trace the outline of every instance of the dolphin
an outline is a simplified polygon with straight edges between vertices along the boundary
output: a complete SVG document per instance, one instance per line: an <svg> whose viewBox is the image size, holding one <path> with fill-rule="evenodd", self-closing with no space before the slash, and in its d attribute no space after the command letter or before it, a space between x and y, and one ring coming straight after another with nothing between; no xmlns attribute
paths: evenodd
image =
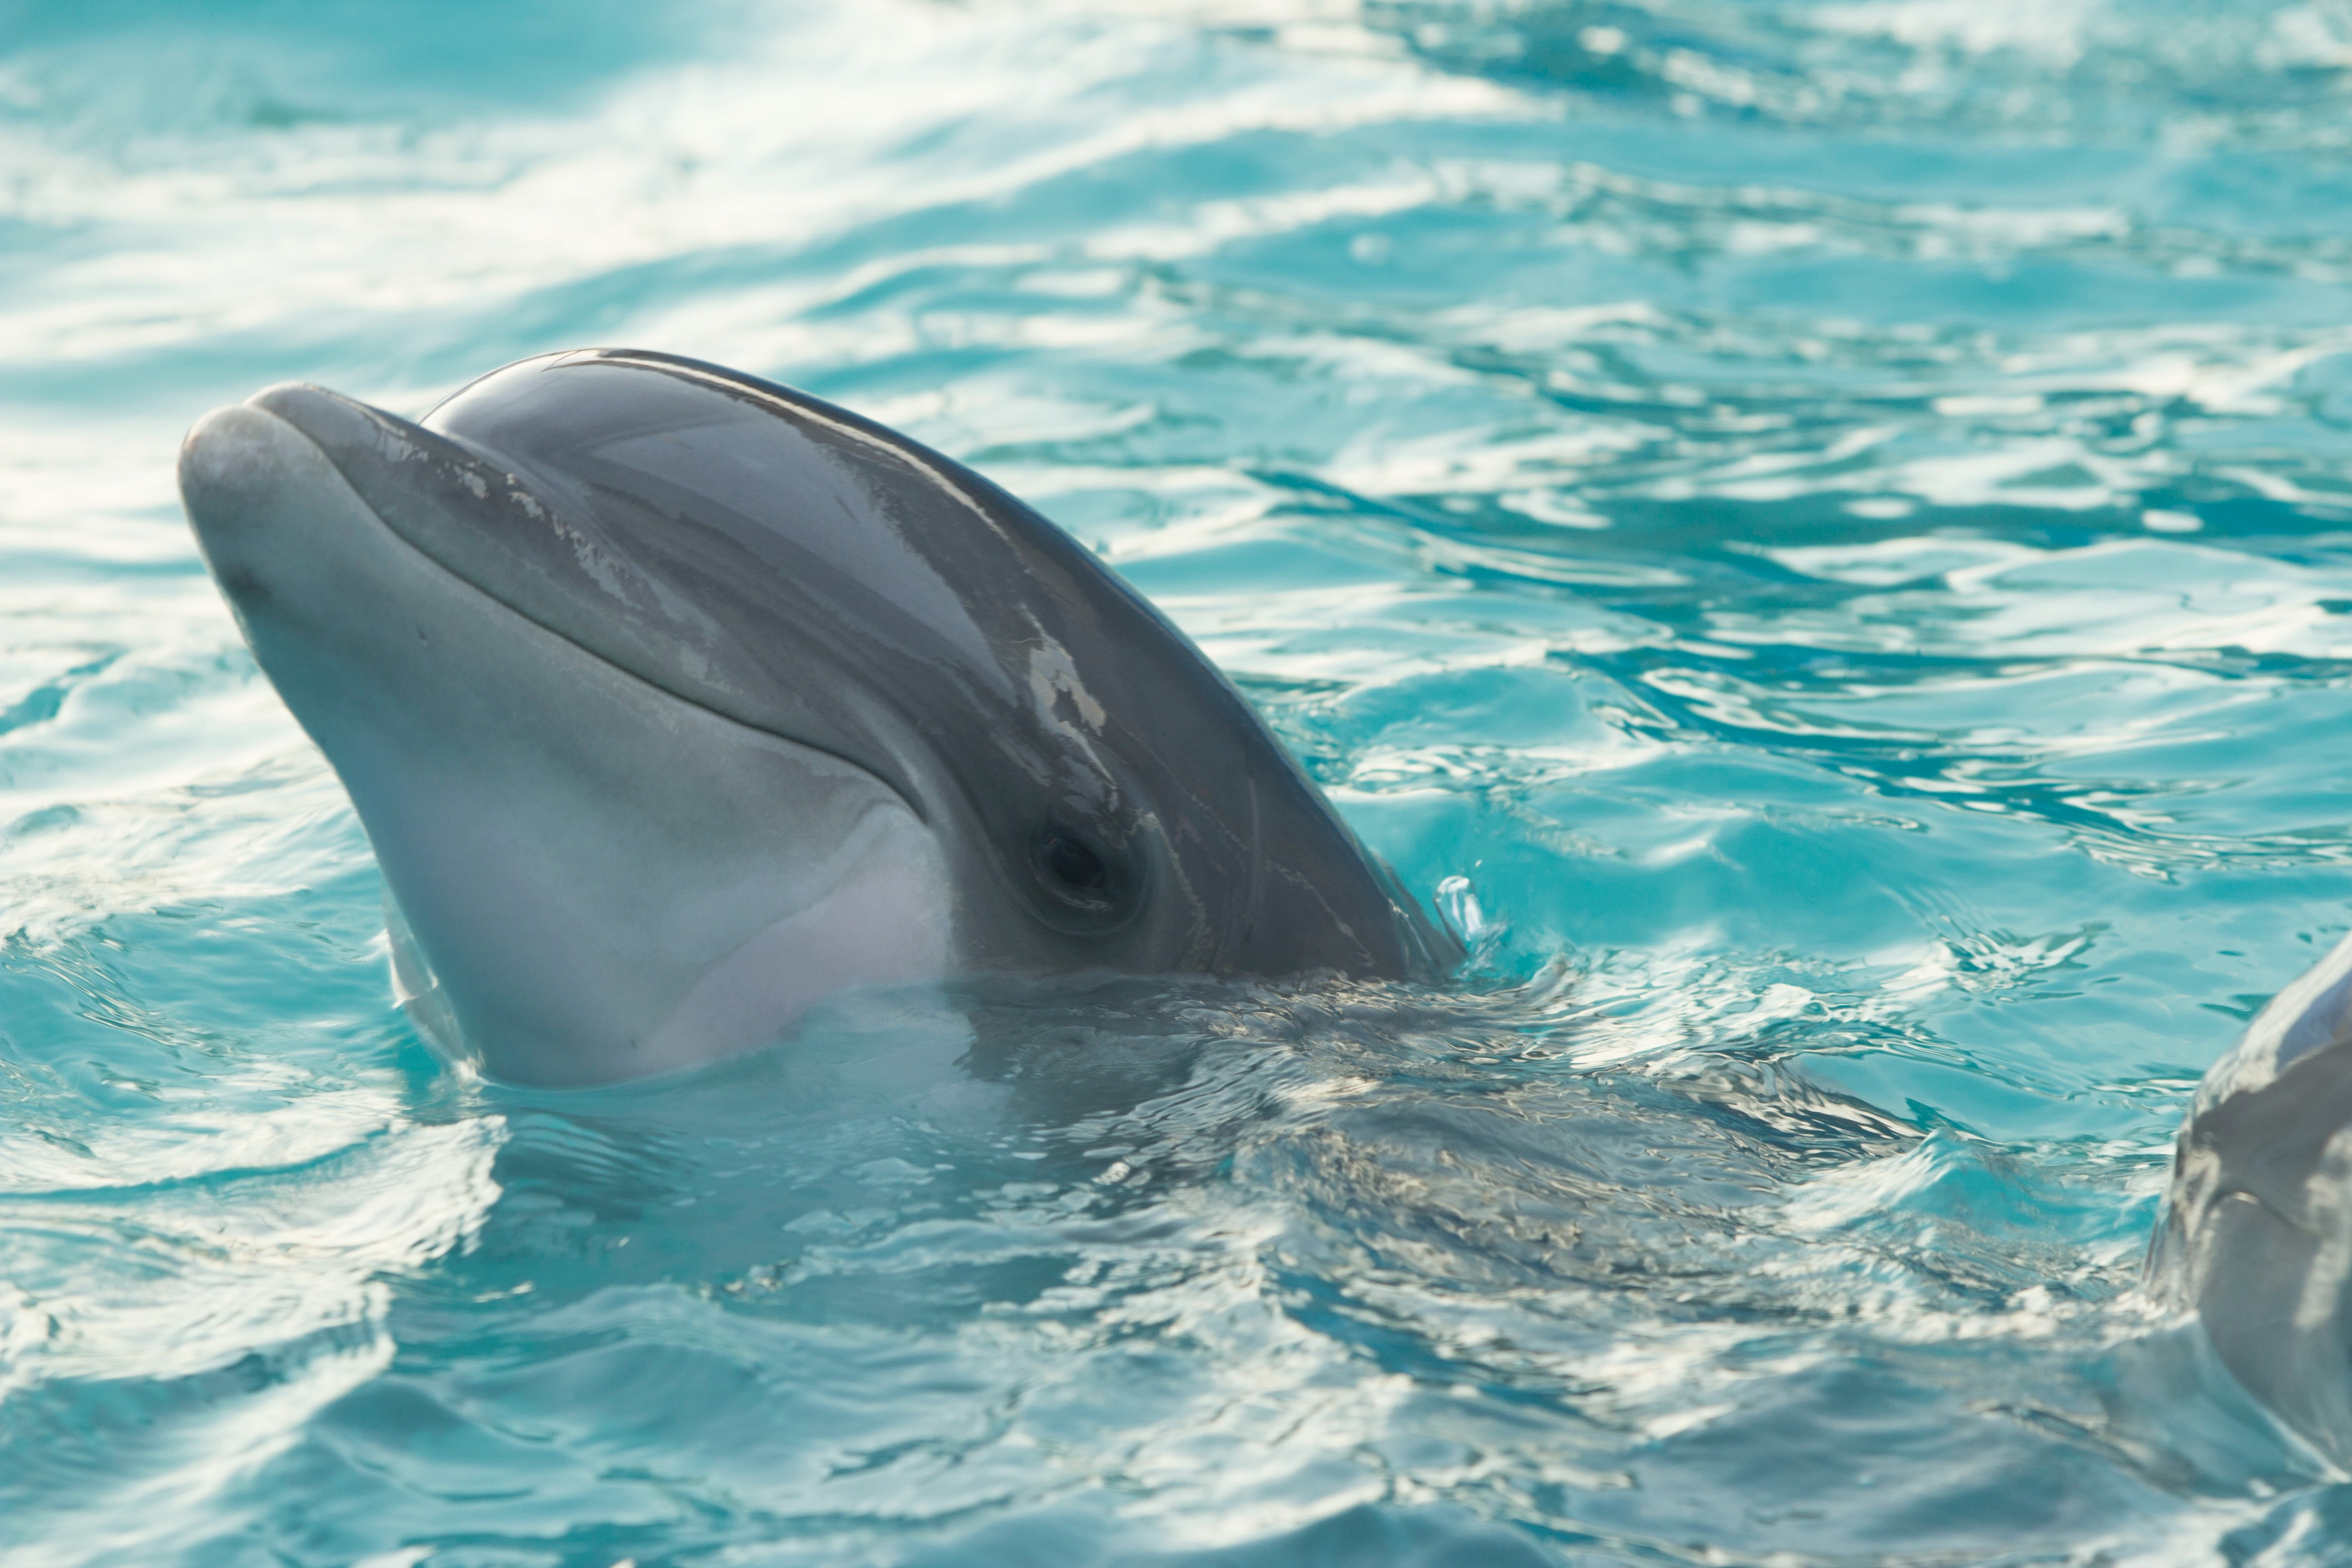
<svg viewBox="0 0 2352 1568"><path fill-rule="evenodd" d="M2165 1213L2151 1244L2147 1273L2158 1298L2193 1309L2222 1364L2247 1391L2335 1464L2352 1468L2352 937L2272 999L2202 1081L2179 1133Z"/></svg>
<svg viewBox="0 0 2352 1568"><path fill-rule="evenodd" d="M972 470L855 413L748 374L660 353L600 349L534 356L475 380L415 423L308 384L278 384L202 418L183 445L179 486L202 552L258 664L341 777L383 869L395 993L433 1043L501 1079L551 1087L606 1082L690 1066L773 1042L835 993L975 974L1111 973L1435 978L1461 952L1364 847L1233 685L1149 603L1068 535Z"/></svg>

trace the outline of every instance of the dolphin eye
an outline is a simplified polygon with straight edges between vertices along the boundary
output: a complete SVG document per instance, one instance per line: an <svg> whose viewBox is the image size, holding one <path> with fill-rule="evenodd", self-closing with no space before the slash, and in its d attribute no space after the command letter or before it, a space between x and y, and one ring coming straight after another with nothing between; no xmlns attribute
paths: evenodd
<svg viewBox="0 0 2352 1568"><path fill-rule="evenodd" d="M1030 864L1049 922L1074 931L1107 931L1122 924L1135 909L1141 871L1128 854L1058 820L1044 826L1030 842Z"/></svg>
<svg viewBox="0 0 2352 1568"><path fill-rule="evenodd" d="M1098 894L1107 889L1109 875L1100 857L1083 842L1063 834L1050 832L1040 844L1039 856L1048 874L1064 887L1081 893Z"/></svg>

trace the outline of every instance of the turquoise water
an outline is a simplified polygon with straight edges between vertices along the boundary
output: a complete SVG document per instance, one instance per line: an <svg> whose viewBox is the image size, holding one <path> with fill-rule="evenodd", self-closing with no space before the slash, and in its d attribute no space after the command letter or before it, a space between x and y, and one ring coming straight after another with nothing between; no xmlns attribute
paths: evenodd
<svg viewBox="0 0 2352 1568"><path fill-rule="evenodd" d="M2137 1280L2185 1099L2249 1013L2352 923L2352 8L2044 0L692 4L0 4L0 1555L10 1564L2335 1564L2352 1558L2352 1492L2267 1426ZM171 486L176 437L205 408L299 376L411 413L506 359L583 342L667 348L807 386L970 460L1098 547L1239 680L1369 839L1475 940L1448 987L993 986L846 1005L778 1049L697 1077L591 1093L523 1093L443 1070L389 1003L376 870L334 779L258 676L197 563Z"/></svg>

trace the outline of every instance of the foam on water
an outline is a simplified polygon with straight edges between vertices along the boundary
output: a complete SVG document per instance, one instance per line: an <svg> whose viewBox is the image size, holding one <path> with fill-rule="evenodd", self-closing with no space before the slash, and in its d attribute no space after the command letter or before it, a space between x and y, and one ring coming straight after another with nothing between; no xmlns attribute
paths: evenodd
<svg viewBox="0 0 2352 1568"><path fill-rule="evenodd" d="M1876 1563L2333 1564L2352 1551L2352 1494L2273 1428L2136 1286L2178 1119L2197 1077L2256 1007L2346 930L2352 868L2342 756L2352 715L2352 10L2306 4L1345 0L617 5L0 4L0 1545L11 1564ZM1095 544L1229 668L1373 845L1478 939L1452 986L985 985L843 1005L773 1052L651 1086L533 1095L441 1070L390 1005L376 872L339 788L247 658L176 515L173 451L195 415L276 379L310 378L407 413L520 354L594 342L690 353L808 386L971 461Z"/></svg>

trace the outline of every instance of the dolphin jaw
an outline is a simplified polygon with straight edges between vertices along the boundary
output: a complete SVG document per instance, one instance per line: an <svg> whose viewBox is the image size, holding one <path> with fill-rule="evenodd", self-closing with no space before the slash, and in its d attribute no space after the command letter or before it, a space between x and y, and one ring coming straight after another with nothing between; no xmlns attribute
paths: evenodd
<svg viewBox="0 0 2352 1568"><path fill-rule="evenodd" d="M587 1084L673 1069L773 1042L824 996L854 986L927 982L952 966L951 901L939 843L890 784L843 759L733 721L627 671L525 616L417 549L361 497L319 445L278 413L250 404L214 411L194 427L181 453L182 490L202 550L263 669L344 782L386 878L396 994L436 1049L503 1079L551 1085Z"/></svg>

